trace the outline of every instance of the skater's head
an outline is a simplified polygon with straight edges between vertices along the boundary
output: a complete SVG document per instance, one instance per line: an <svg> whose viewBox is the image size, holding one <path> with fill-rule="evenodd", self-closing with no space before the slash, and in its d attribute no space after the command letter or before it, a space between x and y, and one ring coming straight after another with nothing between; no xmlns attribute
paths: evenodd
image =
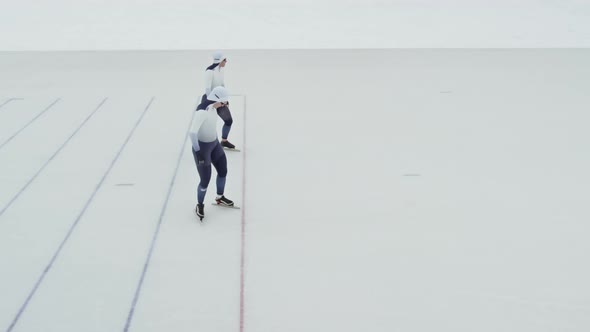
<svg viewBox="0 0 590 332"><path fill-rule="evenodd" d="M215 64L219 64L219 67L225 67L225 66L227 62L227 58L220 52L216 52L213 56L214 65Z"/></svg>
<svg viewBox="0 0 590 332"><path fill-rule="evenodd" d="M214 107L216 108L221 107L227 105L229 97L228 91L224 87L220 86L217 87L216 87L207 95L207 99L211 101L215 102Z"/></svg>

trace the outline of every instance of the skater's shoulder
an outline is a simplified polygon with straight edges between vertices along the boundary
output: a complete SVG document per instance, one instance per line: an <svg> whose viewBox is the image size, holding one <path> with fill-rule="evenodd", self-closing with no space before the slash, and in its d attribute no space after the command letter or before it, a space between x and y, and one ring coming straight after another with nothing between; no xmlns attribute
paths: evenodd
<svg viewBox="0 0 590 332"><path fill-rule="evenodd" d="M211 71L215 69L215 68L219 66L219 63L215 63L211 65L206 68L206 71Z"/></svg>
<svg viewBox="0 0 590 332"><path fill-rule="evenodd" d="M197 107L196 111L198 111L207 110L210 106L214 104L216 102L204 98L201 102Z"/></svg>

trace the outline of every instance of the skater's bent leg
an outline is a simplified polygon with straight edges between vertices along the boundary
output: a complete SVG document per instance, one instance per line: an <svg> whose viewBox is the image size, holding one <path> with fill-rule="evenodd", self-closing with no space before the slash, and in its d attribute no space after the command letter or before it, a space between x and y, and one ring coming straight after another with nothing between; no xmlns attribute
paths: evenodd
<svg viewBox="0 0 590 332"><path fill-rule="evenodd" d="M217 194L218 196L222 196L224 194L224 190L226 181L226 177L223 177L217 176L216 182L217 188Z"/></svg>
<svg viewBox="0 0 590 332"><path fill-rule="evenodd" d="M200 151L196 151L193 147L192 152L194 158L195 164L197 167L199 164L199 160L202 159L201 156Z"/></svg>
<svg viewBox="0 0 590 332"><path fill-rule="evenodd" d="M225 154L221 146L217 146L213 152L213 157L212 163L216 170L218 175L216 180L217 190L217 195L221 196L224 194L224 190L226 181L227 171L227 159Z"/></svg>
<svg viewBox="0 0 590 332"><path fill-rule="evenodd" d="M197 189L197 197L198 203L203 204L208 185L210 181L211 175L211 163L206 153L203 149L196 151L193 148L193 154L194 158L200 178L200 182Z"/></svg>
<svg viewBox="0 0 590 332"><path fill-rule="evenodd" d="M224 125L222 128L222 138L223 140L227 140L231 129L231 125Z"/></svg>
<svg viewBox="0 0 590 332"><path fill-rule="evenodd" d="M228 107L224 106L217 109L218 114L224 122L224 126L222 128L222 138L223 140L227 140L231 127L233 123L233 119L230 111Z"/></svg>
<svg viewBox="0 0 590 332"><path fill-rule="evenodd" d="M210 180L211 176L211 166L210 164L208 165L203 165L197 166L198 171L200 178L200 182L197 189L197 197L198 203L203 204L208 185L209 185Z"/></svg>

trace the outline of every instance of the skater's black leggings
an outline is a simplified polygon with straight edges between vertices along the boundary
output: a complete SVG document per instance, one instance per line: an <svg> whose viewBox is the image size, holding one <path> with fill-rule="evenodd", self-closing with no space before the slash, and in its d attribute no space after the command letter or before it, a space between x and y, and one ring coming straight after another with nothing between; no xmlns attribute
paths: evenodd
<svg viewBox="0 0 590 332"><path fill-rule="evenodd" d="M224 106L216 109L218 114L224 122L224 125L222 129L222 139L227 139L232 126L233 122L232 116L228 106Z"/></svg>
<svg viewBox="0 0 590 332"><path fill-rule="evenodd" d="M211 177L211 165L213 164L217 172L217 177L216 182L218 195L223 195L227 173L227 161L226 156L218 140L213 141L215 142L207 142L207 143L199 141L199 151L192 150L194 158L200 178L200 182L197 191L197 198L199 203L203 204L204 199Z"/></svg>

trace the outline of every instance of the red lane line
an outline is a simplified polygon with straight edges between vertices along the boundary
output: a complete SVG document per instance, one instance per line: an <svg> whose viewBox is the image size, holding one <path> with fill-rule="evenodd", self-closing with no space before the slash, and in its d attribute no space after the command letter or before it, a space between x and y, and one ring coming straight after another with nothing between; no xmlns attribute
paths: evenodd
<svg viewBox="0 0 590 332"><path fill-rule="evenodd" d="M243 127L243 149L242 153L243 157L242 188L242 199L241 222L241 249L240 272L240 326L239 331L242 332L244 331L244 284L245 256L245 228L246 192L246 155L247 151L246 146L246 97L244 94L244 104Z"/></svg>

